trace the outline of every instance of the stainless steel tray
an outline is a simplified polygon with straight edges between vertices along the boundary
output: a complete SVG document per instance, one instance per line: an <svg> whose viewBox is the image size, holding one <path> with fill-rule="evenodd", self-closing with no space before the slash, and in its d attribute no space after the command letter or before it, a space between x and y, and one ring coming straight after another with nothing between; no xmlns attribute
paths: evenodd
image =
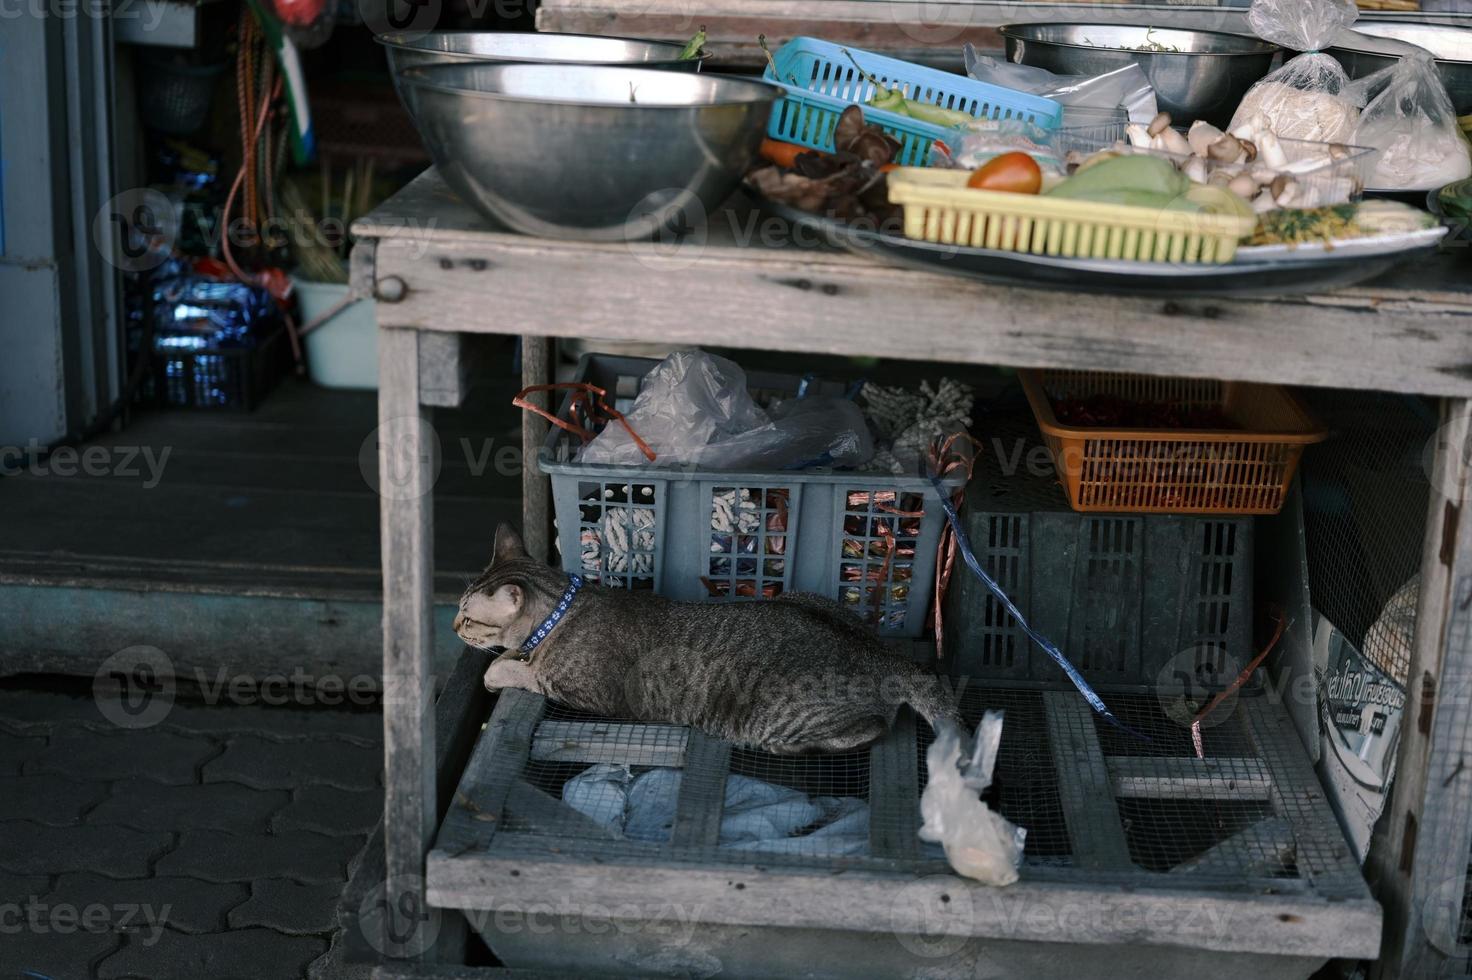
<svg viewBox="0 0 1472 980"><path fill-rule="evenodd" d="M931 243L852 227L837 219L809 213L758 196L748 190L763 209L850 251L888 264L962 276L1003 285L1098 292L1164 295L1253 295L1278 296L1330 290L1364 282L1418 256L1436 251L1434 245L1374 256L1357 255L1338 257L1329 254L1309 262L1301 259L1219 264L1160 263L1066 258Z"/></svg>

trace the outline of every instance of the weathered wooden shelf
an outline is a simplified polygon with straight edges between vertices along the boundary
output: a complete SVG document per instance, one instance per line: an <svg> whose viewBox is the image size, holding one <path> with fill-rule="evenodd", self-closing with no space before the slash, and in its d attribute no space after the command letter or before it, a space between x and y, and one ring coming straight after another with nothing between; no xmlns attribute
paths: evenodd
<svg viewBox="0 0 1472 980"><path fill-rule="evenodd" d="M959 877L917 838L923 741L909 712L867 754L866 778L854 784L869 808L869 847L863 855L752 852L717 846L732 746L683 727L552 717L542 696L505 691L474 751L427 863L430 904L462 910L503 961L515 968L589 970L614 961L635 972L712 965L739 976L780 976L778 964L811 963L810 952L835 933L866 948L863 962L827 966L821 976L951 975L959 960L937 963L916 952L921 944L950 936L965 962L1012 963L998 976L1089 976L1091 959L1107 954L1123 976L1174 975L1188 962L1193 976L1240 976L1245 961L1264 976L1307 976L1318 959L1376 954L1381 916L1320 792L1310 764L1285 712L1262 697L1243 697L1232 711L1233 755L1107 754L1086 704L1072 691L1018 692L1047 719L1037 732L1020 716L1013 738L1046 740L1067 835L1067 856L1028 860L1019 884L996 890ZM665 841L629 840L558 799L561 783L591 763L684 769L673 828ZM1176 847L1173 806L1184 800L1261 806L1262 812L1165 870L1141 867L1155 838ZM568 930L553 944L500 924L561 903L578 915L601 909L622 922L618 930ZM1059 914L1070 908L1096 910L1069 929L1016 921L1006 911L1035 905ZM1120 817L1123 800L1139 815L1156 800L1164 810L1158 829L1149 833ZM787 759L776 770L794 782L827 759ZM660 929L675 908L683 918L679 942ZM1034 781L1037 772L1004 770L1002 781ZM1051 954L1015 950L1018 939L1051 948ZM905 917L920 907L930 912L923 924Z"/></svg>

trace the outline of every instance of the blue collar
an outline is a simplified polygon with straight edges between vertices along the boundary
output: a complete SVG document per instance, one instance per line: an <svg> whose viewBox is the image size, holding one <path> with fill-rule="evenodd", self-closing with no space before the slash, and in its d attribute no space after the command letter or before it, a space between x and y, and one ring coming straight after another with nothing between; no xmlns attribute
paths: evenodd
<svg viewBox="0 0 1472 980"><path fill-rule="evenodd" d="M565 615L577 593L584 584L584 580L579 575L569 575L569 585L560 598L555 608L519 648L522 653L529 654L541 644Z"/></svg>

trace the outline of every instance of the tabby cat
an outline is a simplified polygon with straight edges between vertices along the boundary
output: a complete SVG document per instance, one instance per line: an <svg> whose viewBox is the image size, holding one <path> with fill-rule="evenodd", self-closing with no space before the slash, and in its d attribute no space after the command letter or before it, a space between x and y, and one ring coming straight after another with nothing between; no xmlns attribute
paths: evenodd
<svg viewBox="0 0 1472 980"><path fill-rule="evenodd" d="M453 628L471 647L502 652L484 676L487 689L521 688L598 715L693 726L718 737L775 753L842 752L862 747L883 736L901 704L908 703L931 724L958 720L954 700L938 678L889 651L854 615L836 602L810 594L787 594L770 601L712 604L677 602L649 593L602 588L590 583L577 591L561 617L529 655L520 650L559 605L570 585L569 576L529 557L517 532L504 523L497 530L491 565L465 590Z"/></svg>

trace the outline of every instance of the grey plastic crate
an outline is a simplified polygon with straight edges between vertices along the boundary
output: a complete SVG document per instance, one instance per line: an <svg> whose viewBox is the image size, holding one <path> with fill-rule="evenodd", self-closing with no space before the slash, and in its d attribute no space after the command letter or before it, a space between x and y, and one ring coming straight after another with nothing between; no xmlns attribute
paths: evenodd
<svg viewBox="0 0 1472 980"><path fill-rule="evenodd" d="M840 600L876 624L882 635L914 637L923 633L934 578L936 546L944 516L928 479L866 472L808 469L800 471L722 472L671 466L592 466L575 463L576 438L554 426L544 446L539 464L551 479L562 568L608 586L653 590L678 600L735 601L797 591L812 592ZM576 378L607 390L610 403L623 412L629 408L654 360L589 354L580 359ZM748 372L748 387L760 405L797 394L798 375ZM735 513L732 531L713 529L716 510ZM894 535L894 555L886 562L887 545L881 524ZM842 385L817 383L816 393L842 393ZM560 407L560 417L567 417L569 398Z"/></svg>
<svg viewBox="0 0 1472 980"><path fill-rule="evenodd" d="M1037 630L1054 640L1092 684L1102 689L1144 690L1163 686L1196 690L1218 687L1250 659L1253 518L1079 513L1070 509L1061 487L1045 475L1023 472L1003 476L994 454L985 456L968 490L963 516L977 558ZM1024 634L1010 615L974 576L963 570L952 576L945 608L946 662L953 675L1012 682L1057 682L1063 679L1059 668ZM1008 418L986 425L1010 448L1019 437L1029 447L1042 444L1028 422Z"/></svg>

